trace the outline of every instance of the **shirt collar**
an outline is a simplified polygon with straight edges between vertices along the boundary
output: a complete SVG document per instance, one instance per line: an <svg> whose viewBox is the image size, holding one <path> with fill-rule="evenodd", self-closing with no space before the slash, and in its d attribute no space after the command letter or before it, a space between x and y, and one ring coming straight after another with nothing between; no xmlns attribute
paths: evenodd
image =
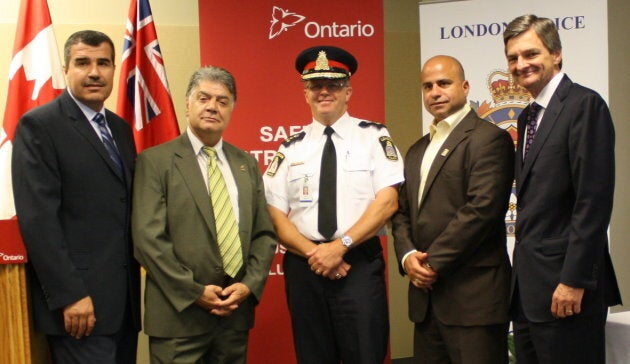
<svg viewBox="0 0 630 364"><path fill-rule="evenodd" d="M192 131L188 126L186 132L191 143L195 155L201 154L202 155L206 155L202 149L205 145L203 143ZM222 137L215 146L211 146L216 150L218 159L222 159L223 153L222 148L223 142Z"/></svg>
<svg viewBox="0 0 630 364"><path fill-rule="evenodd" d="M346 111L335 123L331 125L335 132L342 140L344 137L349 131L352 125L351 118ZM324 129L327 127L313 118L312 125L312 131L314 136L324 136Z"/></svg>
<svg viewBox="0 0 630 364"><path fill-rule="evenodd" d="M438 128L446 128L447 131L453 130L463 119L471 110L469 103L466 103L461 109L452 114L446 118L436 123L436 119L429 127L430 135L430 139L432 139Z"/></svg>
<svg viewBox="0 0 630 364"><path fill-rule="evenodd" d="M564 72L560 72L554 76L545 86L540 93L534 100L534 101L545 109L547 108L550 102L552 97L559 85L564 75Z"/></svg>
<svg viewBox="0 0 630 364"><path fill-rule="evenodd" d="M83 113L86 118L90 121L92 121L94 117L97 113L102 113L105 118L105 109L104 107L98 112L95 111L83 103L76 99L72 93L69 88L67 89L68 93Z"/></svg>

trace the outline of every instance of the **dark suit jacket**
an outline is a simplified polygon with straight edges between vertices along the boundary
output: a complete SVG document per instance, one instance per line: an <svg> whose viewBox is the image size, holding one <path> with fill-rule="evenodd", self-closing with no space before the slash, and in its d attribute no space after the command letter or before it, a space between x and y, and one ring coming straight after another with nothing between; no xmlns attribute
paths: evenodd
<svg viewBox="0 0 630 364"><path fill-rule="evenodd" d="M135 326L139 329L139 267L133 258L130 230L130 197L132 173L136 154L131 130L128 124L110 111L106 111L106 118L124 164L124 176L120 175L97 134L67 91L49 103L26 113L20 120L14 141L12 171L15 202L20 228L29 257L29 266L34 269L31 280L32 303L36 328L43 333L59 335L64 334L61 308L88 295L93 299L96 321L93 335L113 334L120 328L129 297Z"/></svg>
<svg viewBox="0 0 630 364"><path fill-rule="evenodd" d="M431 291L427 293L409 284L409 314L412 321L418 323L424 320L430 302L437 318L444 324L461 326L498 324L508 322L509 283L510 269L506 247L505 214L507 210L513 178L514 144L508 133L480 118L472 110L453 130L438 152L428 174L422 204L418 208L418 193L420 181L420 167L424 153L430 141L427 134L411 147L405 158L405 182L401 188L399 200L399 211L393 216L393 233L396 252L399 262L405 254L414 249L429 253L428 261L440 276Z"/></svg>
<svg viewBox="0 0 630 364"><path fill-rule="evenodd" d="M595 92L572 82L568 77L564 76L545 111L527 156L523 161L523 141L529 107L523 110L518 120L518 145L515 169L518 207L517 212L513 286L518 281L518 288L525 315L532 322L542 322L554 320L550 312L552 295L558 283L586 289L582 304L583 314L600 313L603 307L620 303L620 296L608 249L607 231L612 210L614 183L614 131L611 116L603 99Z"/></svg>
<svg viewBox="0 0 630 364"><path fill-rule="evenodd" d="M222 319L205 311L194 303L201 295L206 284L224 286L224 273L219 249L216 240L216 230L211 201L188 135L184 133L176 139L145 151L139 155L134 186L133 219L132 223L136 257L147 271L145 298L145 331L148 335L160 337L194 336L210 332L221 324L244 330L251 328L254 318L254 307L260 299L276 247L276 236L267 210L263 184L256 160L249 154L225 142L223 148L238 187L238 199L240 215L239 228L245 266L235 278L251 288L252 294L228 319Z"/></svg>

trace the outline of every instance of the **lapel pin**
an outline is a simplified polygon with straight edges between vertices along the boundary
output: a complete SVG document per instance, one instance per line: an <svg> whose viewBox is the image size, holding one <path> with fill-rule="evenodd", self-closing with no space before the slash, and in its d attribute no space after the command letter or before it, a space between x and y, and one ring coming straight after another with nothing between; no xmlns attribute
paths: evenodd
<svg viewBox="0 0 630 364"><path fill-rule="evenodd" d="M245 172L246 170L245 165L240 165L240 171Z"/></svg>
<svg viewBox="0 0 630 364"><path fill-rule="evenodd" d="M441 156L445 157L446 156L447 156L450 151L450 150L446 148L441 152Z"/></svg>

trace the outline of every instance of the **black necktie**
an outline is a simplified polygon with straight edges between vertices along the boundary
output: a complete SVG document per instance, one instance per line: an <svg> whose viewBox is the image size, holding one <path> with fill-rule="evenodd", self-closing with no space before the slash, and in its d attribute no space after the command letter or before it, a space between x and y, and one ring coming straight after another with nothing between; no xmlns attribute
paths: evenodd
<svg viewBox="0 0 630 364"><path fill-rule="evenodd" d="M324 132L328 136L324 146L321 163L319 187L318 224L318 230L326 239L330 239L337 230L336 203L336 177L337 173L336 152L334 144L332 140L332 135L335 131L328 125Z"/></svg>
<svg viewBox="0 0 630 364"><path fill-rule="evenodd" d="M543 107L535 102L533 102L530 107L529 113L527 121L526 140L524 147L524 156L526 156L530 148L534 138L537 128L537 118L539 113L542 108Z"/></svg>
<svg viewBox="0 0 630 364"><path fill-rule="evenodd" d="M101 135L102 141L111 159L117 167L119 172L123 175L122 161L113 139L112 135L111 135L106 126L106 122L102 113L97 113L92 119L98 124Z"/></svg>

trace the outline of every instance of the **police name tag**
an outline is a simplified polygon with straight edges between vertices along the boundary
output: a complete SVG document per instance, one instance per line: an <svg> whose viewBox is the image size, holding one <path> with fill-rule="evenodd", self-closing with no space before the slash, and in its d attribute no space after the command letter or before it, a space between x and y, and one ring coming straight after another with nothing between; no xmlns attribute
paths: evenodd
<svg viewBox="0 0 630 364"><path fill-rule="evenodd" d="M301 189L300 198L300 202L311 202L313 201L312 196L312 189L310 185L309 178L308 176L304 176Z"/></svg>

